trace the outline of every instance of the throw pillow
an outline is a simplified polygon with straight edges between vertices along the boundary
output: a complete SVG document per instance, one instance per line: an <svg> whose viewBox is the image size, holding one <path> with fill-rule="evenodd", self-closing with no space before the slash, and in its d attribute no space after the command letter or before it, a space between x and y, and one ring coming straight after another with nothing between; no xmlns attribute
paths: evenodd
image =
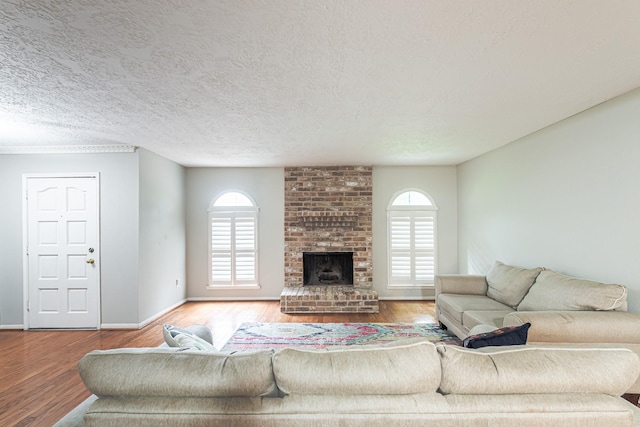
<svg viewBox="0 0 640 427"><path fill-rule="evenodd" d="M195 349L205 351L217 351L217 349L211 344L196 335L192 334L179 333L174 336L175 341L179 344L179 347L184 348Z"/></svg>
<svg viewBox="0 0 640 427"><path fill-rule="evenodd" d="M489 346L498 346L521 345L526 344L529 329L531 325L530 323L526 323L520 326L513 326L501 328L490 332L474 335L470 335L463 340L464 347L471 348L479 348Z"/></svg>
<svg viewBox="0 0 640 427"><path fill-rule="evenodd" d="M167 344L171 347L196 348L195 349L212 351L218 350L212 345L212 343L199 336L196 332L166 324L163 327L163 336Z"/></svg>
<svg viewBox="0 0 640 427"><path fill-rule="evenodd" d="M535 281L537 277L543 269L541 268L528 269L506 265L501 262L496 261L489 271L486 276L488 287L487 296L497 301L510 307L515 308L523 299Z"/></svg>
<svg viewBox="0 0 640 427"><path fill-rule="evenodd" d="M482 334L492 332L498 329L500 329L496 327L491 325L483 324L479 324L470 329L468 336Z"/></svg>

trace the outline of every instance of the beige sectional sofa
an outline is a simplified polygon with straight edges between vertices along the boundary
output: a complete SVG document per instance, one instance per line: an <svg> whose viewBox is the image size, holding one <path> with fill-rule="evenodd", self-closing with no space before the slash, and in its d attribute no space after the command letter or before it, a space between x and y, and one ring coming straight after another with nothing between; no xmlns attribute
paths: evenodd
<svg viewBox="0 0 640 427"><path fill-rule="evenodd" d="M122 349L90 352L78 364L80 375L93 396L57 423L55 427L86 426L151 426L155 427L182 426L344 426L383 427L427 425L434 426L568 426L583 427L608 425L621 427L639 425L640 410L620 397L640 373L640 357L626 349L540 349L533 347L489 347L479 350L421 342L399 342L386 347L358 346L330 351L293 349L230 353L210 352L176 348Z"/></svg>
<svg viewBox="0 0 640 427"><path fill-rule="evenodd" d="M528 331L528 344L539 345L590 347L625 347L640 355L640 314L627 312L627 288L621 285L606 284L571 277L541 268L528 269L506 265L497 261L486 275L441 275L436 277L436 314L440 323L463 340L475 328L484 330L486 325L496 328L522 325L528 322L531 326ZM640 375L626 393L640 394Z"/></svg>

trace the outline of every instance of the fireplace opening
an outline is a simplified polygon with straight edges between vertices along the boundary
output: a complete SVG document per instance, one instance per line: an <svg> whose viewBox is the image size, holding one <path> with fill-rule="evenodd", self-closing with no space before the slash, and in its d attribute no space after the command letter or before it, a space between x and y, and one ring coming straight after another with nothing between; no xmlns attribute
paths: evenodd
<svg viewBox="0 0 640 427"><path fill-rule="evenodd" d="M303 285L353 285L353 252L303 252Z"/></svg>

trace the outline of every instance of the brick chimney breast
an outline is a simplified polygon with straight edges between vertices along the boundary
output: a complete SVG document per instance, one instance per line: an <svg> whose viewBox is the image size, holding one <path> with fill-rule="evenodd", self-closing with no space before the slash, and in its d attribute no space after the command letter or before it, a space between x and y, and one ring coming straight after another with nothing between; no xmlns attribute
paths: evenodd
<svg viewBox="0 0 640 427"><path fill-rule="evenodd" d="M285 221L284 225L285 243L285 287L281 301L288 295L309 294L313 289L302 291L293 288L303 288L303 254L313 252L353 252L353 286L337 289L333 287L317 289L317 295L306 295L306 299L321 299L323 295L333 295L348 306L360 304L364 307L366 302L367 309L332 309L327 311L366 311L377 312L377 294L372 289L372 166L331 166L327 167L285 167ZM318 306L307 311L325 311ZM350 304L349 299L357 300ZM323 302L324 306L332 303Z"/></svg>

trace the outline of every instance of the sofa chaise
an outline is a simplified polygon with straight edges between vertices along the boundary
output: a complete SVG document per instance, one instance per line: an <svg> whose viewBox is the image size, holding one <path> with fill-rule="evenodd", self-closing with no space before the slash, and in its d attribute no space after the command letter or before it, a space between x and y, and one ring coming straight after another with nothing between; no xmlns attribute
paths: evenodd
<svg viewBox="0 0 640 427"><path fill-rule="evenodd" d="M384 347L364 346L335 350L305 350L290 348L276 350L228 353L176 348L123 349L90 351L78 364L80 375L93 396L57 423L54 427L169 426L287 427L339 425L343 426L382 427L427 425L434 426L548 426L583 427L607 425L621 427L639 425L640 409L620 397L640 373L640 358L628 349L538 348L529 346L471 349L421 342L399 342Z"/></svg>
<svg viewBox="0 0 640 427"><path fill-rule="evenodd" d="M487 331L486 327L499 328L530 323L527 343L533 345L591 347L625 347L640 355L640 314L627 312L627 289L623 285L607 284L570 277L542 268L529 269L506 265L496 261L486 275L440 275L436 277L436 315L441 324L462 339L477 331ZM640 394L640 375L626 392L630 394Z"/></svg>

